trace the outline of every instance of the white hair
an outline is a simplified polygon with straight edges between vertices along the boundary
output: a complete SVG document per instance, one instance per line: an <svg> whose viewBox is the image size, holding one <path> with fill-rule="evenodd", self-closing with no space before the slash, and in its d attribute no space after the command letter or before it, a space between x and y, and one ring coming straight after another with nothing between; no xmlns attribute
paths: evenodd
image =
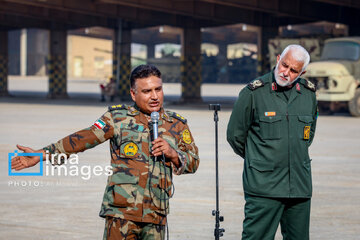
<svg viewBox="0 0 360 240"><path fill-rule="evenodd" d="M292 45L288 45L283 51L280 56L280 61L290 50L290 54L294 57L296 61L301 62L303 62L302 73L310 62L310 56L306 49L300 45L294 44L290 44Z"/></svg>

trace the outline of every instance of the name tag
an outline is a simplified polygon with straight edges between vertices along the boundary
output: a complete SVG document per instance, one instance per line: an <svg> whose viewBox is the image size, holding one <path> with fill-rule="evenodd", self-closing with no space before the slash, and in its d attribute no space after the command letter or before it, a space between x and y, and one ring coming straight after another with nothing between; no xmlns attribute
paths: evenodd
<svg viewBox="0 0 360 240"><path fill-rule="evenodd" d="M276 116L276 112L265 112L264 115L266 116L270 116L268 117L272 116Z"/></svg>

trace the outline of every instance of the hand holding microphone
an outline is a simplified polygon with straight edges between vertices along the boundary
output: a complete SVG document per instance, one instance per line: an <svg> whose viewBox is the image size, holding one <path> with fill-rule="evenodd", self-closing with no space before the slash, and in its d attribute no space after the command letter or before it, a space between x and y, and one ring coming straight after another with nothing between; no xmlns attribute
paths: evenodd
<svg viewBox="0 0 360 240"><path fill-rule="evenodd" d="M151 115L151 123L153 127L153 139L152 143L153 145L152 150L152 154L156 157L161 156L163 153L166 158L171 160L176 166L180 165L177 152L169 145L169 143L160 137L158 137L158 129L159 113L157 112L152 112Z"/></svg>

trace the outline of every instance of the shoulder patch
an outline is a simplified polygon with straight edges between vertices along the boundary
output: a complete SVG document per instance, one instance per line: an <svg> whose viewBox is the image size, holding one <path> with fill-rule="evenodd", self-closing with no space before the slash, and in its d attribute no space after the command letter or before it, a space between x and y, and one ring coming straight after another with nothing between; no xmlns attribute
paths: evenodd
<svg viewBox="0 0 360 240"><path fill-rule="evenodd" d="M248 85L248 87L252 90L254 90L260 87L264 86L264 82L260 79L258 79L251 81Z"/></svg>
<svg viewBox="0 0 360 240"><path fill-rule="evenodd" d="M171 111L168 112L170 116L174 118L179 120L185 124L187 123L187 120L185 118L178 114L174 112L169 112Z"/></svg>
<svg viewBox="0 0 360 240"><path fill-rule="evenodd" d="M128 106L124 104L120 104L116 105L113 105L108 107L109 111L116 110L118 110L127 109L125 110L129 109L129 106Z"/></svg>
<svg viewBox="0 0 360 240"><path fill-rule="evenodd" d="M314 92L316 92L316 88L315 84L310 81L306 79L304 79L305 81L304 82L304 86Z"/></svg>

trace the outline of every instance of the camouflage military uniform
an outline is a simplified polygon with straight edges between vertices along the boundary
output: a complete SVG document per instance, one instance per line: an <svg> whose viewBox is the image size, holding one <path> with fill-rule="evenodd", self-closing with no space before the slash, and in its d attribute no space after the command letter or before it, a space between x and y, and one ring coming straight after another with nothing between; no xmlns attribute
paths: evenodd
<svg viewBox="0 0 360 240"><path fill-rule="evenodd" d="M130 221L166 225L166 216L169 211L169 204L168 199L172 193L172 172L178 175L185 173L194 173L197 169L199 162L198 151L185 119L176 113L161 109L158 127L159 136L168 142L170 146L177 151L181 165L178 169L170 161L166 161L165 167L161 161L155 161L154 157L150 155L152 146L151 141L151 130L150 117L139 111L138 106L116 105L109 108L107 112L90 127L72 134L55 143L43 148L52 154L57 153L71 154L84 151L110 139L111 163L113 170L113 175L109 177L104 195L100 213L101 217L125 219Z"/></svg>
<svg viewBox="0 0 360 240"><path fill-rule="evenodd" d="M137 239L146 240L153 240L164 239L165 235L165 225L160 225L149 223L139 223L124 219L107 217L106 220L103 240L118 240L122 239L131 240Z"/></svg>

